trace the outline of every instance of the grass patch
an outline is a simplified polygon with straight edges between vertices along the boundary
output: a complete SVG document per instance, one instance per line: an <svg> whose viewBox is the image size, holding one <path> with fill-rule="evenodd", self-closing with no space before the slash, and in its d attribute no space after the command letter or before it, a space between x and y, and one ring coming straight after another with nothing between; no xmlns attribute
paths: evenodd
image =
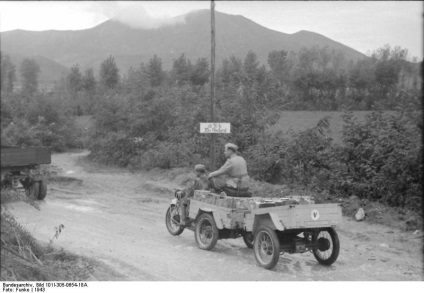
<svg viewBox="0 0 424 293"><path fill-rule="evenodd" d="M6 251L2 246L2 251L1 255L2 259L1 266L1 280L4 281L81 281L88 280L94 271L92 263L86 258L62 251L56 251L40 257L39 262L30 261L19 257L13 253Z"/></svg>
<svg viewBox="0 0 424 293"><path fill-rule="evenodd" d="M300 132L313 127L317 125L318 121L327 116L330 116L330 121L329 132L327 135L333 139L335 143L342 143L342 132L344 123L341 117L343 113L342 111L283 111L279 120L276 124L268 128L268 132L272 133L276 133L280 131L284 133L288 131ZM365 121L365 116L373 111L354 111L353 113L355 118L362 122ZM394 113L391 111L386 111L387 114Z"/></svg>

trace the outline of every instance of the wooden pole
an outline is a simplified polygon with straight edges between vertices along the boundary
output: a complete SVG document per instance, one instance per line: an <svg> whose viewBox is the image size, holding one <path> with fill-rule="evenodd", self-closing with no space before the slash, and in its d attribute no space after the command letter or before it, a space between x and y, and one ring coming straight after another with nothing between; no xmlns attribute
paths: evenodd
<svg viewBox="0 0 424 293"><path fill-rule="evenodd" d="M211 123L215 122L215 116L214 111L215 105L214 101L215 89L214 83L215 75L215 14L214 12L215 4L213 0L211 2L211 74L210 89L211 103L210 107ZM210 155L210 171L215 171L215 150L216 134L212 132L211 136Z"/></svg>

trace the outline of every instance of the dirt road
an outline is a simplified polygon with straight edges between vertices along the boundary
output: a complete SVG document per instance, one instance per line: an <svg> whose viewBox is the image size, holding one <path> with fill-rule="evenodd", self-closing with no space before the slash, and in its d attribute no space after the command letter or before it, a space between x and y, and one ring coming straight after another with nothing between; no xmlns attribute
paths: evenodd
<svg viewBox="0 0 424 293"><path fill-rule="evenodd" d="M62 168L67 176L83 180L71 183L65 187L75 193L68 193L57 190L58 185L52 185L46 198L41 204L41 212L21 202L10 203L17 218L38 239L48 242L55 234L55 227L63 223L65 227L54 243L72 252L94 258L113 268L118 274L105 273L96 280L178 280L229 281L274 280L278 281L293 280L361 280L365 281L378 280L423 280L422 249L422 232L415 235L384 226L373 225L344 218L343 223L338 229L341 245L339 258L334 265L327 267L318 264L311 253L287 255L282 256L276 268L269 271L257 266L252 250L247 248L241 239L231 240L220 240L213 251L205 251L197 248L193 232L185 231L178 237L171 236L166 229L164 219L168 204L173 195L169 190L176 186L175 182L151 178L148 174L142 173L133 174L123 169L106 167L98 168L91 164L81 163L81 159L87 152L58 154L53 156L52 164Z"/></svg>

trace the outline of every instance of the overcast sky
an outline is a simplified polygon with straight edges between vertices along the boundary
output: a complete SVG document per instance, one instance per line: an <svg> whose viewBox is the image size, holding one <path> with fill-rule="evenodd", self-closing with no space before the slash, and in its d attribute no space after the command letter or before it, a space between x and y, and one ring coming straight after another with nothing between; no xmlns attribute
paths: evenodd
<svg viewBox="0 0 424 293"><path fill-rule="evenodd" d="M408 49L410 57L423 58L423 1L378 1L374 2L368 1L348 2L340 1L307 1L253 1L249 2L229 1L216 1L215 11L244 16L265 27L282 32L291 34L303 29L319 33L353 48L365 54L385 45L398 46ZM122 1L94 2L87 1L79 2L70 1L66 2L42 1L0 1L0 31L7 31L16 29L35 30L75 30L89 28L114 17L122 20L126 19L139 22L141 26L154 27L167 22L169 18L184 14L193 10L210 9L210 1L150 1L126 2Z"/></svg>

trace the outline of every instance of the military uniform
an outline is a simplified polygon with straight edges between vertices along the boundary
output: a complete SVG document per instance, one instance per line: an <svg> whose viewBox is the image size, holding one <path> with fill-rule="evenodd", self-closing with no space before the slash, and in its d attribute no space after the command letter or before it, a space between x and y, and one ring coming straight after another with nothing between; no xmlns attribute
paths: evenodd
<svg viewBox="0 0 424 293"><path fill-rule="evenodd" d="M212 180L215 187L219 189L226 186L237 189L241 189L245 190L249 188L249 177L247 171L247 165L245 160L240 156L233 154L220 169L216 171L209 174L209 177L213 177Z"/></svg>
<svg viewBox="0 0 424 293"><path fill-rule="evenodd" d="M209 184L207 175L204 172L205 172L205 168L204 166L199 164L195 166L195 170L197 171L197 176L183 191L184 196L181 199L181 203L180 207L181 211L181 217L180 224L182 225L186 225L187 209L188 204L189 206L189 199L194 197L194 191L197 190L208 190L209 188ZM199 175L200 172L203 172L203 173Z"/></svg>
<svg viewBox="0 0 424 293"><path fill-rule="evenodd" d="M203 174L199 177L198 177L191 182L185 189L185 197L183 198L192 198L194 195L194 191L197 190L207 190L209 187L208 178L206 174Z"/></svg>

